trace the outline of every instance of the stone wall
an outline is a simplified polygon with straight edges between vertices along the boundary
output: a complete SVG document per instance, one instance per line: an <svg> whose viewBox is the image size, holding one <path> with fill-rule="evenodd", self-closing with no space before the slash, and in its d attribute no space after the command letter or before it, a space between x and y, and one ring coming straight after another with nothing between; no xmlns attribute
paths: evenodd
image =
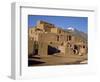
<svg viewBox="0 0 100 82"><path fill-rule="evenodd" d="M28 35L29 33L28 49L29 47L28 52L28 54L31 54L32 53L34 49L33 50L34 41L37 41L39 46L38 47L38 55L42 57L46 57L48 54L48 47L49 45L58 49L59 51L60 49L60 53L64 53L60 55L65 56L67 56L69 54L76 54L78 55L87 54L87 42L76 36L74 36L70 33L64 32L65 31L56 27L52 24L50 24L46 22L42 21L38 21L37 26L33 27L34 28L29 28ZM75 44L78 48L79 49L75 49L74 46ZM82 47L85 46L85 48Z"/></svg>

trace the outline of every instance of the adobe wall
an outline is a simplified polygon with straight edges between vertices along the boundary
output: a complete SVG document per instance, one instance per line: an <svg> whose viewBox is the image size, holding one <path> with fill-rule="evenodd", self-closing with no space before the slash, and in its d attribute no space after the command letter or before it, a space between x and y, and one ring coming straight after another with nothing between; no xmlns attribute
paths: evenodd
<svg viewBox="0 0 100 82"><path fill-rule="evenodd" d="M80 38L72 35L73 34L67 33L66 33L61 29L56 28L54 25L43 21L38 21L37 26L32 28L29 28L29 37L30 39L28 43L29 52L28 50L29 55L31 52L32 54L34 41L36 41L40 44L37 45L39 45L38 50L38 55L40 55L42 57L47 57L48 55L48 45L50 45L54 47L59 49L63 54L60 55L65 56L67 56L69 54L73 54L74 46L75 45L80 49L76 51L79 51L78 55L87 54L87 42L81 39L81 36ZM79 46L83 46L84 44L85 48ZM69 47L69 44L71 44L71 47ZM43 30L40 30L41 29Z"/></svg>

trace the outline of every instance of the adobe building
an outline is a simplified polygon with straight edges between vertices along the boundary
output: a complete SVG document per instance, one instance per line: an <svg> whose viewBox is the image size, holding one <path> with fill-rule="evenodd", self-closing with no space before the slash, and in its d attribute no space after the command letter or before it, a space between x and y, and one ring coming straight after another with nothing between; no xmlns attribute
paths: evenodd
<svg viewBox="0 0 100 82"><path fill-rule="evenodd" d="M50 55L56 55L60 56L67 57L67 55L86 55L87 53L87 40L85 40L80 37L74 35L70 32L68 32L58 27L57 27L53 24L48 23L44 21L38 21L36 26L35 27L29 28L28 33L28 53L29 57L30 55L34 56L37 55L41 57L48 57Z"/></svg>

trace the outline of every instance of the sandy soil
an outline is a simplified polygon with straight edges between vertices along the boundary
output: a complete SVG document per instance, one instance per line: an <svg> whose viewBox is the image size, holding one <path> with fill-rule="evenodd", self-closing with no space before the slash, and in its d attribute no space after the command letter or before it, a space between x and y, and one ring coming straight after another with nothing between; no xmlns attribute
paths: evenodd
<svg viewBox="0 0 100 82"><path fill-rule="evenodd" d="M65 57L66 56L52 55L48 55L48 57L32 56L34 57L28 58L28 66L41 66L54 65L64 65L77 64L87 64L87 55L82 56L76 55L68 55Z"/></svg>

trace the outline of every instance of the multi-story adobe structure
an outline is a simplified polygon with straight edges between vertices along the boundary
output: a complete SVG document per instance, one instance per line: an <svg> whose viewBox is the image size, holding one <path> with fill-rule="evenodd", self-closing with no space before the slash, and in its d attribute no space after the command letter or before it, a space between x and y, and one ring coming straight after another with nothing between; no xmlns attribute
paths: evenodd
<svg viewBox="0 0 100 82"><path fill-rule="evenodd" d="M37 55L41 57L48 57L48 55L58 55L66 57L65 56L67 57L67 55L86 55L87 53L87 41L86 39L82 39L81 37L76 36L73 34L72 33L72 32L67 31L58 27L53 24L48 23L44 21L38 21L36 26L31 28L29 28L28 33L28 53L29 57L31 55L35 56L33 55Z"/></svg>

